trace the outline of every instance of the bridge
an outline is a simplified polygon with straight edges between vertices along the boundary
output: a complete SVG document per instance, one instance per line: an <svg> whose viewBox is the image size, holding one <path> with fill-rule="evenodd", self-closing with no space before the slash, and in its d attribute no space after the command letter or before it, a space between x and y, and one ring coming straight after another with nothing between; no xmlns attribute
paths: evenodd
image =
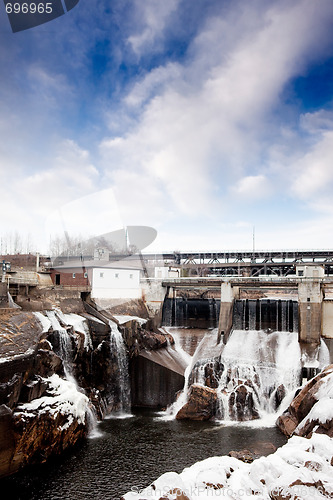
<svg viewBox="0 0 333 500"><path fill-rule="evenodd" d="M295 250L291 251L234 251L212 252L176 252L164 256L167 258L172 259L174 264L190 276L193 275L203 276L207 275L226 276L260 276L265 275L286 276L295 274L297 265L306 264L316 264L324 266L325 275L329 275L333 273L333 250Z"/></svg>
<svg viewBox="0 0 333 500"><path fill-rule="evenodd" d="M333 250L297 250L279 250L275 251L269 250L257 251L180 251L159 253L144 253L140 255L140 261L137 254L110 254L110 261L116 260L134 260L145 268L150 275L154 276L154 268L168 266L179 270L179 276L188 277L196 276L200 277L211 276L221 277L228 276L235 276L254 277L271 275L279 277L296 275L296 266L313 264L322 265L325 275L333 275Z"/></svg>

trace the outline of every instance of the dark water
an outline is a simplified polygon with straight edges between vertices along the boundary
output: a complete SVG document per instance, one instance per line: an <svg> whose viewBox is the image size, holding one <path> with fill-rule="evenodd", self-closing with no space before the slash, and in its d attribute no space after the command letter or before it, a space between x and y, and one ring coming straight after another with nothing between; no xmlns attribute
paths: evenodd
<svg viewBox="0 0 333 500"><path fill-rule="evenodd" d="M163 473L170 471L181 472L184 468L208 457L227 454L231 450L265 448L265 443L270 442L278 446L283 445L287 440L276 428L251 428L239 426L219 426L213 423L169 421L158 420L153 412L135 412L132 418L106 420L98 425L103 433L102 437L88 440L73 451L59 458L41 466L31 468L26 472L0 481L1 490L9 489L11 498L16 500L116 500L132 488L143 488Z"/></svg>

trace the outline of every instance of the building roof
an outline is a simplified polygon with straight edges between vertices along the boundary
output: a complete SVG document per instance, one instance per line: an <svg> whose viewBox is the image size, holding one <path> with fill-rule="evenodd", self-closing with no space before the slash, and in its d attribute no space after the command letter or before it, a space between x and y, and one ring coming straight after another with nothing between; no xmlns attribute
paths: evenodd
<svg viewBox="0 0 333 500"><path fill-rule="evenodd" d="M54 262L50 267L50 269L54 269L58 271L63 271L65 272L72 269L92 269L96 268L113 269L136 270L145 270L140 260L134 261L133 260L129 261L125 259L118 261L96 260L91 260L77 259L62 261L57 258L58 262Z"/></svg>

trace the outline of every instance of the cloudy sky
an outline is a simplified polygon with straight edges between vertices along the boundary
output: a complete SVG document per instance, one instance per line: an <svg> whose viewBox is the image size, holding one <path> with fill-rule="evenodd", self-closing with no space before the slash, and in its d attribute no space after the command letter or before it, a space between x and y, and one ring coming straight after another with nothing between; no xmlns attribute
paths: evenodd
<svg viewBox="0 0 333 500"><path fill-rule="evenodd" d="M66 230L89 236L131 225L153 226L159 234L148 250L185 250L252 249L254 227L256 249L333 248L333 0L238 0L80 0L79 4L65 15L40 27L12 34L2 1L0 7L0 102L1 234L4 239L17 230L23 238L31 238L39 249L46 250L50 235Z"/></svg>

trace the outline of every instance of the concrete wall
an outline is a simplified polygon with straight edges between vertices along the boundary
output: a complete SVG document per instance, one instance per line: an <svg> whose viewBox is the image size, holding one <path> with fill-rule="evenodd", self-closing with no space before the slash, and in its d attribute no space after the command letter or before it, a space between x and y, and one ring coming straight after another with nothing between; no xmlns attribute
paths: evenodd
<svg viewBox="0 0 333 500"><path fill-rule="evenodd" d="M333 339L333 300L325 300L323 301L322 310L322 336L327 339Z"/></svg>
<svg viewBox="0 0 333 500"><path fill-rule="evenodd" d="M177 392L183 388L184 384L184 378L183 376L168 369L143 357L139 356L131 361L130 369L131 383L131 391L132 405L138 407L163 408L175 401Z"/></svg>
<svg viewBox="0 0 333 500"><path fill-rule="evenodd" d="M156 318L159 322L162 317L162 310L164 299L167 293L167 288L162 287L162 280L156 279L142 279L141 282L142 297L144 301L151 316Z"/></svg>
<svg viewBox="0 0 333 500"><path fill-rule="evenodd" d="M298 285L299 320L299 341L307 343L319 343L321 335L322 311L322 298L323 298L320 281L316 280L312 281L300 282Z"/></svg>
<svg viewBox="0 0 333 500"><path fill-rule="evenodd" d="M220 311L218 333L218 342L222 337L225 344L230 333L232 326L233 313L234 295L234 290L229 282L224 282L221 286L221 296Z"/></svg>

